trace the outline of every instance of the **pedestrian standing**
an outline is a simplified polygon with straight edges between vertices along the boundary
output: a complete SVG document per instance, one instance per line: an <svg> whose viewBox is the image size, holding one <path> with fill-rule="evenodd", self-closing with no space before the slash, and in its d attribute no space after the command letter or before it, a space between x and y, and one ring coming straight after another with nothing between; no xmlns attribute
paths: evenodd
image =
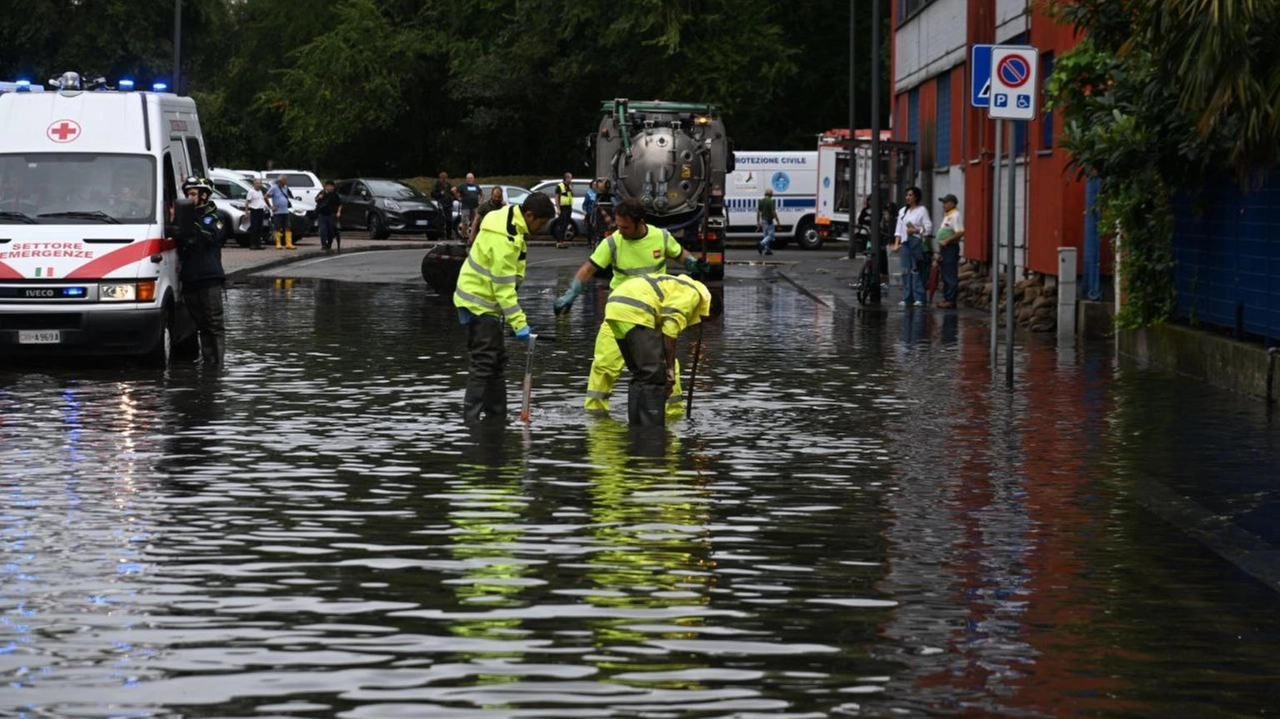
<svg viewBox="0 0 1280 719"><path fill-rule="evenodd" d="M264 235L267 230L268 216L268 206L263 191L261 178L254 178L252 187L248 192L246 198L246 207L250 214L250 250L263 250Z"/></svg>
<svg viewBox="0 0 1280 719"><path fill-rule="evenodd" d="M646 276L626 280L610 293L605 308L605 322L632 376L628 391L628 421L631 426L664 426L666 417L665 406L673 391L678 373L675 355L678 336L686 328L698 323L711 312L711 294L704 284L685 276Z"/></svg>
<svg viewBox="0 0 1280 719"><path fill-rule="evenodd" d="M684 250L666 229L651 226L646 222L644 207L638 199L628 198L616 207L617 230L598 245L578 270L567 291L552 304L557 314L567 311L600 269L612 268L611 291L628 279L640 276L661 276L666 274L667 259L681 262L689 273L705 271L705 265ZM593 360L589 373L584 409L593 413L608 413L613 389L624 366L616 339L606 325L602 324L597 335ZM678 383L674 405L679 408Z"/></svg>
<svg viewBox="0 0 1280 719"><path fill-rule="evenodd" d="M470 226L467 244L472 245L479 230L480 225L484 217L491 211L504 207L506 204L503 191L501 186L493 186L490 191L490 197L477 207L474 218Z"/></svg>
<svg viewBox="0 0 1280 719"><path fill-rule="evenodd" d="M452 215L454 196L454 189L449 180L447 172L441 170L431 192L431 196L443 214L446 226L445 235L446 241L454 239L457 235L457 230L452 220Z"/></svg>
<svg viewBox="0 0 1280 719"><path fill-rule="evenodd" d="M566 233L572 222L572 204L573 200L572 173L566 172L563 177L563 181L556 185L557 208L558 214L557 220L554 225L555 229L554 235L557 248L564 248L569 245L565 239Z"/></svg>
<svg viewBox="0 0 1280 719"><path fill-rule="evenodd" d="M225 350L225 332L223 302L224 270L221 260L221 248L227 230L217 215L216 207L210 200L213 191L212 182L202 177L188 177L182 185L184 196L196 203L196 226L184 234L177 247L180 269L179 275L183 302L197 330L202 364L213 367L222 366Z"/></svg>
<svg viewBox="0 0 1280 719"><path fill-rule="evenodd" d="M287 185L287 178L283 175L278 175L276 182L268 189L267 198L271 207L273 230L274 228L276 249L282 249L282 239L284 249L296 250L292 238L290 206L292 198L292 194Z"/></svg>
<svg viewBox="0 0 1280 719"><path fill-rule="evenodd" d="M767 188L763 197L758 201L756 217L756 230L762 232L762 238L757 248L758 254L765 255L772 255L772 249L777 222L776 206L773 197L773 189Z"/></svg>
<svg viewBox="0 0 1280 719"><path fill-rule="evenodd" d="M527 236L543 228L554 216L554 208L549 197L541 193L531 193L520 207L511 206L487 214L459 274L454 299L460 322L466 329L470 366L464 401L464 422L475 423L484 420L500 422L506 419L505 369L507 364L505 337L508 325L518 341L529 342L531 331L517 298L517 287L526 274Z"/></svg>
<svg viewBox="0 0 1280 719"><path fill-rule="evenodd" d="M596 235L596 224L595 219L599 180L593 180L589 184L585 193L582 209L584 215L586 227L586 234L589 242L593 241Z"/></svg>
<svg viewBox="0 0 1280 719"><path fill-rule="evenodd" d="M336 236L337 226L341 213L341 204L340 195L336 192L334 181L326 181L323 190L316 196L316 211L318 216L319 230L322 251L327 254L332 252L333 243Z"/></svg>
<svg viewBox="0 0 1280 719"><path fill-rule="evenodd" d="M923 307L925 303L925 290L920 268L924 255L924 237L932 233L932 224L927 210L920 204L922 193L918 187L910 187L906 193L906 205L899 213L895 231L893 251L900 252L904 297L899 306Z"/></svg>
<svg viewBox="0 0 1280 719"><path fill-rule="evenodd" d="M474 173L467 173L465 180L457 189L460 206L460 213L459 228L469 233L469 229L472 225L476 211L483 198L483 190L476 182Z"/></svg>
<svg viewBox="0 0 1280 719"><path fill-rule="evenodd" d="M960 242L965 233L962 216L958 208L958 200L954 194L946 194L941 199L944 210L944 217L941 222L937 235L940 270L943 287L943 301L936 306L943 309L953 309L957 307Z"/></svg>

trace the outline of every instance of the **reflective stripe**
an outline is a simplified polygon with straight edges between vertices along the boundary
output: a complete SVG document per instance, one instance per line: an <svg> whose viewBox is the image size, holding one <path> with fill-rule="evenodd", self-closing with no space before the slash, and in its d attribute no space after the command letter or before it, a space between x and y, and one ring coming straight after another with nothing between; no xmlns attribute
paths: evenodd
<svg viewBox="0 0 1280 719"><path fill-rule="evenodd" d="M603 392L595 390L588 390L586 394L588 398L597 399L610 399L612 392Z"/></svg>
<svg viewBox="0 0 1280 719"><path fill-rule="evenodd" d="M662 291L658 280L651 276L645 274L644 278L648 282L655 293L659 302L665 301L665 295Z"/></svg>
<svg viewBox="0 0 1280 719"><path fill-rule="evenodd" d="M501 311L500 305L493 301L487 300L461 289L455 289L455 295L466 301L482 307L496 311Z"/></svg>
<svg viewBox="0 0 1280 719"><path fill-rule="evenodd" d="M684 397L676 394L671 394L667 400L667 404L678 404L684 402Z"/></svg>
<svg viewBox="0 0 1280 719"><path fill-rule="evenodd" d="M636 276L646 276L661 272L665 264L665 261L649 267L630 269L624 269L617 267L615 261L615 271L621 273L622 275L631 277Z"/></svg>
<svg viewBox="0 0 1280 719"><path fill-rule="evenodd" d="M521 308L517 305L516 305L502 309L503 316L509 317L521 312Z"/></svg>
<svg viewBox="0 0 1280 719"><path fill-rule="evenodd" d="M665 305L662 309L662 314L668 314L677 315L682 313L677 308L671 307L665 307Z"/></svg>
<svg viewBox="0 0 1280 719"><path fill-rule="evenodd" d="M509 284L517 282L518 276L514 275L506 276L496 276L489 270L481 265L473 258L468 256L467 261L469 266L476 272L487 278L494 283L503 284Z"/></svg>
<svg viewBox="0 0 1280 719"><path fill-rule="evenodd" d="M616 237L614 234L610 234L607 240L608 247L610 252L611 260L610 265L616 269L617 265L617 248Z"/></svg>
<svg viewBox="0 0 1280 719"><path fill-rule="evenodd" d="M669 241L671 240L671 236L669 232L664 228L662 228L663 242L663 250L664 258L669 255Z"/></svg>
<svg viewBox="0 0 1280 719"><path fill-rule="evenodd" d="M614 303L623 304L644 310L648 312L652 313L654 308L647 303L640 300L628 297L610 296L607 303Z"/></svg>

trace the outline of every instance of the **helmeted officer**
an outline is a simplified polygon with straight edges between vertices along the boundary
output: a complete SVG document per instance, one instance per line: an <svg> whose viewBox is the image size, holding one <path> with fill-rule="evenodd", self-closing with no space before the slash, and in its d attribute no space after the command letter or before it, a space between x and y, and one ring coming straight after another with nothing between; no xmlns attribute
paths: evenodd
<svg viewBox="0 0 1280 719"><path fill-rule="evenodd" d="M605 323L632 375L628 393L628 423L634 426L662 426L665 422L665 407L677 375L675 359L677 337L684 329L698 323L711 312L711 294L704 284L685 276L651 276L645 275L624 281L610 294L605 307Z"/></svg>
<svg viewBox="0 0 1280 719"><path fill-rule="evenodd" d="M189 177L183 182L182 189L186 197L197 203L195 231L183 234L178 246L183 301L198 331L202 363L212 366L222 366L225 352L225 333L223 299L225 274L221 259L221 248L227 231L216 212L216 207L210 200L213 190L212 183L204 177Z"/></svg>
<svg viewBox="0 0 1280 719"><path fill-rule="evenodd" d="M519 207L509 206L489 212L484 218L459 275L454 297L460 321L466 327L470 367L464 402L464 420L471 424L482 419L502 421L506 413L505 369L507 362L505 335L508 324L518 340L527 342L532 333L518 301L517 288L524 276L526 268L527 236L543 228L556 215L551 199L542 193L531 193Z"/></svg>
<svg viewBox="0 0 1280 719"><path fill-rule="evenodd" d="M616 231L599 243L587 261L580 266L569 288L553 305L557 314L568 310L575 299L585 291L585 284L601 269L613 268L610 290L615 290L628 279L647 275L658 276L666 274L667 260L673 259L683 264L688 273L706 269L705 265L685 251L665 229L649 226L645 220L645 209L638 199L629 198L617 205L615 212ZM584 407L589 412L608 413L611 394L625 363L614 338L606 325L602 324L597 335L594 357L590 370ZM673 409L679 410L680 387L678 377L673 390Z"/></svg>

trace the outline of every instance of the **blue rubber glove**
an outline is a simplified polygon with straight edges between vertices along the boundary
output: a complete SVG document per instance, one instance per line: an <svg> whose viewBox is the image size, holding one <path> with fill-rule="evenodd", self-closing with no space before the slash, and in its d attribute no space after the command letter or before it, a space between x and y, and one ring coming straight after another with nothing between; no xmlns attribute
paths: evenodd
<svg viewBox="0 0 1280 719"><path fill-rule="evenodd" d="M575 277L572 281L568 290L553 303L554 313L558 315L568 310L575 299L585 291L585 287L581 281Z"/></svg>
<svg viewBox="0 0 1280 719"><path fill-rule="evenodd" d="M528 343L532 335L531 328L528 326L525 327L515 332L514 335L515 339L521 342Z"/></svg>
<svg viewBox="0 0 1280 719"><path fill-rule="evenodd" d="M684 262L685 270L691 274L696 273L705 273L709 271L709 264L706 260L696 258L691 255L687 255Z"/></svg>

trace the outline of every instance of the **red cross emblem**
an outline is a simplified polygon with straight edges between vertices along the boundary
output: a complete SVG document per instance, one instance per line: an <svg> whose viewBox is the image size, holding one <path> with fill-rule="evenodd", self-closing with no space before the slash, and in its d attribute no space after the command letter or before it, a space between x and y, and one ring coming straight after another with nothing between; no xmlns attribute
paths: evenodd
<svg viewBox="0 0 1280 719"><path fill-rule="evenodd" d="M63 143L73 141L80 133L80 126L76 122L68 120L60 120L50 125L47 131L47 136L52 140L56 142Z"/></svg>

